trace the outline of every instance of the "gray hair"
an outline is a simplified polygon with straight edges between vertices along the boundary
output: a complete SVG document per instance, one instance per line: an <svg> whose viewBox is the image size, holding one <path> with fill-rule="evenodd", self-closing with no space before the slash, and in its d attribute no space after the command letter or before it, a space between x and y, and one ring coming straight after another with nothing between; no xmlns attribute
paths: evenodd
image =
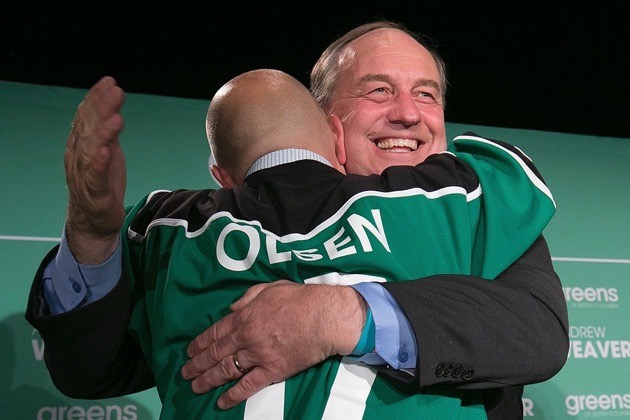
<svg viewBox="0 0 630 420"><path fill-rule="evenodd" d="M310 88L311 92L321 107L325 109L329 106L335 86L338 81L339 75L344 69L342 65L345 51L348 44L365 34L374 30L381 29L394 29L402 31L413 38L421 45L428 50L435 62L440 78L439 82L442 96L442 102L445 106L446 85L447 86L445 62L436 52L432 42L425 36L411 31L401 24L385 20L381 20L361 25L351 30L331 43L322 54L314 66L310 74Z"/></svg>

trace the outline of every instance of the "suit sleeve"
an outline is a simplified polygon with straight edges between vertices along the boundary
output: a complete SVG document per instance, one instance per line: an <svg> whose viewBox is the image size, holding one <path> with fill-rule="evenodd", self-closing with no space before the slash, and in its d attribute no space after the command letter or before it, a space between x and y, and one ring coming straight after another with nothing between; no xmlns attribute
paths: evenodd
<svg viewBox="0 0 630 420"><path fill-rule="evenodd" d="M415 379L422 386L447 385L466 389L498 387L541 382L552 377L564 366L568 352L568 316L561 283L553 268L547 243L541 235L521 257L493 281L462 275L435 275L415 281L382 283L397 300L412 326L418 347L417 369Z"/></svg>
<svg viewBox="0 0 630 420"><path fill-rule="evenodd" d="M131 311L131 298L129 282L124 275L113 290L103 298L93 303L60 315L42 316L41 311L43 300L41 281L44 269L57 252L56 246L45 258L37 271L30 293L25 317L31 325L38 330L45 344L44 358L52 380L57 389L67 396L74 398L92 399L114 397L142 391L154 386L153 376L138 344L126 331Z"/></svg>

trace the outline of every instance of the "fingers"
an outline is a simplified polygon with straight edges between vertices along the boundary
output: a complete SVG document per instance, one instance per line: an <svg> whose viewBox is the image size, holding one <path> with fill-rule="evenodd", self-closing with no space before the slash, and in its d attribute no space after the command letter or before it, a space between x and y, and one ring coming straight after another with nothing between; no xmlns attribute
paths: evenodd
<svg viewBox="0 0 630 420"><path fill-rule="evenodd" d="M229 314L196 337L187 348L187 354L190 358L181 369L182 376L187 380L191 380L203 376L197 383L200 392L205 392L209 389L241 376L243 374L238 371L232 358L243 344L236 328L239 318L234 314ZM240 363L247 363L242 368L247 369L252 366L245 358Z"/></svg>
<svg viewBox="0 0 630 420"><path fill-rule="evenodd" d="M86 95L85 99L79 104L72 126L72 130L77 136L85 138L93 134L95 129L103 129L111 131L115 131L122 128L121 124L122 120L119 114L124 101L124 92L116 83L114 79L110 77L104 77L91 88Z"/></svg>
<svg viewBox="0 0 630 420"><path fill-rule="evenodd" d="M268 288L273 287L284 284L294 284L291 281L282 279L284 280L279 280L268 283L263 283L257 284L248 288L241 298L240 298L229 307L234 312L240 310L252 301L262 292Z"/></svg>
<svg viewBox="0 0 630 420"><path fill-rule="evenodd" d="M123 120L120 113L124 100L124 93L121 88L117 86L115 80L110 77L104 77L90 89L84 100L79 106L72 126L73 144L82 146L94 154L99 147L118 142L118 135L123 127Z"/></svg>
<svg viewBox="0 0 630 420"><path fill-rule="evenodd" d="M117 84L114 78L107 76L105 76L98 81L89 91L84 102L90 106L94 106L97 111L101 113L106 114L119 111L122 106L124 98L124 93L120 87Z"/></svg>
<svg viewBox="0 0 630 420"><path fill-rule="evenodd" d="M207 370L193 380L191 384L192 391L197 394L203 394L217 387L249 374L249 369L245 356L245 352L239 352L239 357L235 359L235 355L230 355L224 358L212 368Z"/></svg>
<svg viewBox="0 0 630 420"><path fill-rule="evenodd" d="M106 175L114 152L109 147L113 145L118 147L118 137L124 126L124 122L120 112L124 99L124 93L121 88L117 86L115 80L110 77L104 77L90 89L84 100L78 107L66 145L66 168L68 176L80 179L85 173L89 173L95 185L89 187L98 189L107 183Z"/></svg>
<svg viewBox="0 0 630 420"><path fill-rule="evenodd" d="M252 396L264 388L274 383L269 372L261 368L254 368L252 371L242 377L238 382L218 398L217 405L222 409L228 409L233 407Z"/></svg>
<svg viewBox="0 0 630 420"><path fill-rule="evenodd" d="M239 299L230 305L230 309L234 312L239 310L245 306L249 303L262 291L272 283L261 283L248 288L247 291Z"/></svg>
<svg viewBox="0 0 630 420"><path fill-rule="evenodd" d="M224 407L232 407L260 390L274 381L280 381L295 373L294 366L298 365L294 359L302 359L295 353L293 345L287 350L281 345L285 340L277 340L276 337L284 337L285 323L278 325L272 321L278 317L279 309L286 304L285 297L296 291L293 283L285 280L267 284L252 286L232 308L235 311L213 325L194 339L187 348L187 353L190 358L181 369L182 378L190 380L193 392L201 394L239 378L237 385L222 397ZM321 361L321 356L317 354L315 363ZM300 336L298 334L289 334L288 338ZM278 292L269 289L278 286ZM282 287L288 285L292 287Z"/></svg>
<svg viewBox="0 0 630 420"><path fill-rule="evenodd" d="M229 380L241 376L236 374L239 370L235 370L230 371L229 368L237 369L232 359L232 353L218 355L221 348L215 345L210 345L208 348L200 352L185 363L181 370L182 377L187 380L191 380L202 376L205 378L197 382L201 387L204 383L213 384L219 383L224 378L229 378ZM203 392L207 391L204 386ZM214 379L216 374L218 379Z"/></svg>
<svg viewBox="0 0 630 420"><path fill-rule="evenodd" d="M259 284L249 288L243 296L235 303L236 307L231 309L235 311L215 323L192 340L187 349L187 355L192 359L187 362L182 371L186 379L191 379L201 374L205 370L210 368L229 355L234 354L239 350L244 348L243 336L248 325L246 322L249 311L245 307L261 292L271 284Z"/></svg>
<svg viewBox="0 0 630 420"><path fill-rule="evenodd" d="M213 344L220 339L230 335L235 329L236 318L234 314L230 314L218 321L196 337L189 345L187 349L187 354L191 359L214 346L214 348L210 351L216 351L217 346ZM223 352L220 358L215 358L215 363L230 354L235 352ZM227 345L229 343L222 343L223 345Z"/></svg>

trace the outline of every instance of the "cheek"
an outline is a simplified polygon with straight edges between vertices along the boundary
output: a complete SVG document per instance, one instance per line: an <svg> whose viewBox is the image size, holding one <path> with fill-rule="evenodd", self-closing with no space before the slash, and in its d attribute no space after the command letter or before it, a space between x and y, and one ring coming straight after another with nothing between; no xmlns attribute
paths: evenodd
<svg viewBox="0 0 630 420"><path fill-rule="evenodd" d="M366 152L369 146L366 141L364 136L356 135L346 132L344 136L344 141L348 164L352 164L361 158Z"/></svg>
<svg viewBox="0 0 630 420"><path fill-rule="evenodd" d="M437 153L448 150L447 149L447 143L445 135L444 137L443 135L440 139L435 141L435 145L434 148L436 153Z"/></svg>
<svg viewBox="0 0 630 420"><path fill-rule="evenodd" d="M352 133L366 135L380 119L384 118L385 112L383 106L370 101L363 100L353 102L352 107L348 107L343 119L345 130Z"/></svg>
<svg viewBox="0 0 630 420"><path fill-rule="evenodd" d="M347 116L347 117L343 122L344 137L345 147L347 151L359 152L367 146L366 143L370 141L366 133L366 122L360 113L355 112Z"/></svg>
<svg viewBox="0 0 630 420"><path fill-rule="evenodd" d="M371 150L374 146L367 140L365 136L358 133L349 134L347 131L344 136L346 155L346 162L345 167L348 173L367 175L371 173L370 166L370 160L369 155Z"/></svg>
<svg viewBox="0 0 630 420"><path fill-rule="evenodd" d="M434 108L423 109L423 118L425 123L434 134L440 133L445 134L445 124L444 117L443 108L439 107L432 107Z"/></svg>

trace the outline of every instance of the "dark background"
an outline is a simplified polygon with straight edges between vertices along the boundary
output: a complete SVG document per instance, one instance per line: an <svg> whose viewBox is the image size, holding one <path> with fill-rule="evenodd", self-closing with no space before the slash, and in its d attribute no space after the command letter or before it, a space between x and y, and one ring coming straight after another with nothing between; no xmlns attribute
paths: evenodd
<svg viewBox="0 0 630 420"><path fill-rule="evenodd" d="M630 16L626 2L553 2L537 5L530 2L513 2L522 6L491 6L470 2L371 1L326 3L320 2L252 2L244 1L166 2L144 1L112 2L35 2L28 0L4 2L0 15L0 80L83 88L87 88L104 75L113 75L127 92L209 99L220 85L238 73L255 68L267 67L285 70L308 85L308 71L327 44L339 35L358 24L381 18L393 20L432 37L437 43L437 51L446 59L449 84L446 119L451 122L630 138L629 107L626 100L630 90Z"/></svg>

